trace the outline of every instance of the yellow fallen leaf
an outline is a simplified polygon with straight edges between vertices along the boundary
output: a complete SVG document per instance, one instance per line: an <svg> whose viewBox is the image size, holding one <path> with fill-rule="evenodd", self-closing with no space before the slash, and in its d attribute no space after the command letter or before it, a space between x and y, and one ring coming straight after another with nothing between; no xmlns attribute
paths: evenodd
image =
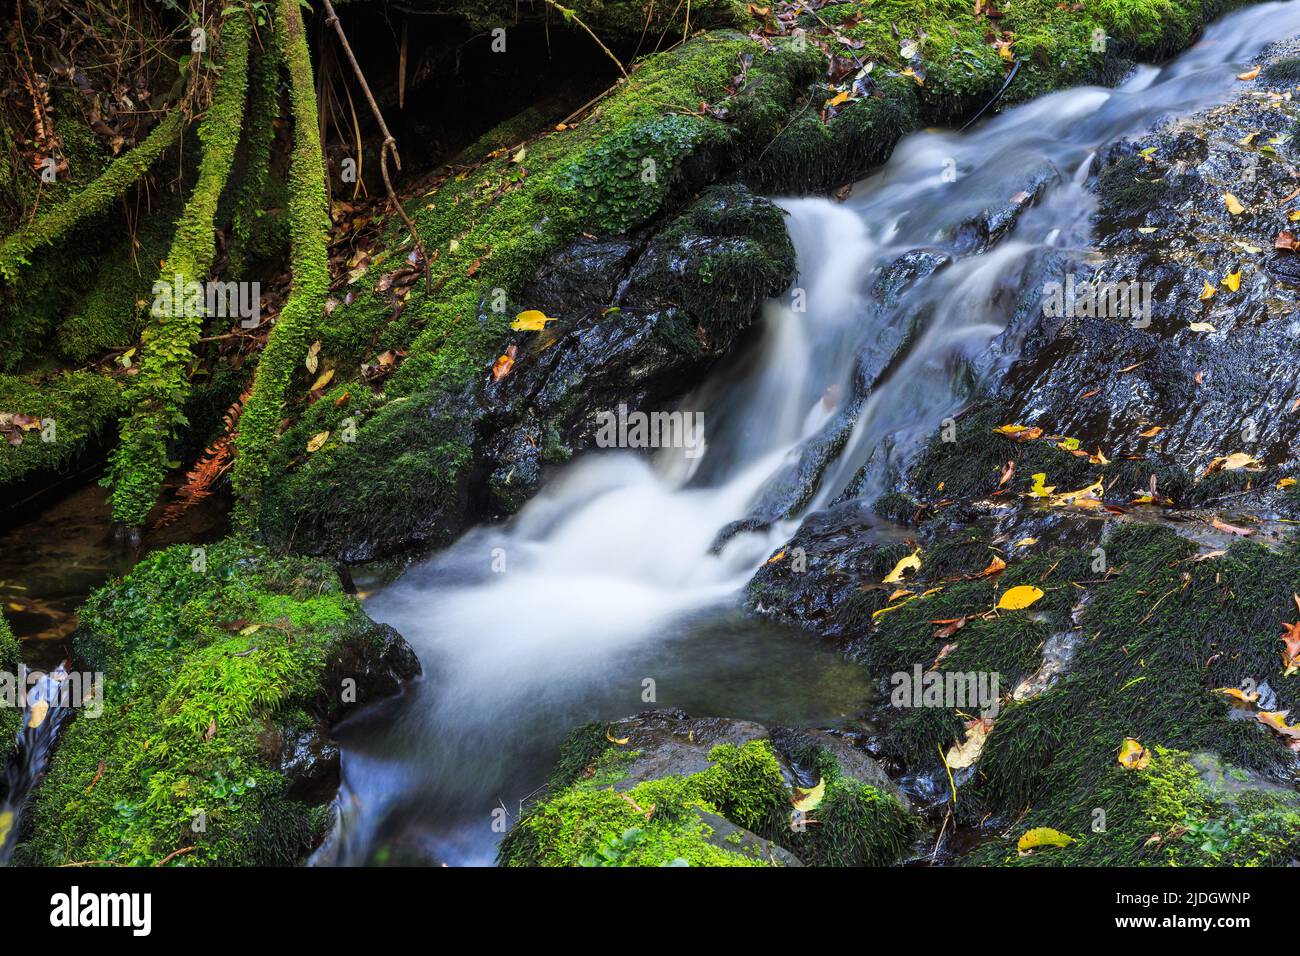
<svg viewBox="0 0 1300 956"><path fill-rule="evenodd" d="M242 628L238 633L242 636L247 636L257 632L263 625L259 623L254 623Z"/></svg>
<svg viewBox="0 0 1300 956"><path fill-rule="evenodd" d="M840 105L847 101L850 97L850 94L846 91L838 93L835 97L827 101L826 106L829 107L835 107Z"/></svg>
<svg viewBox="0 0 1300 956"><path fill-rule="evenodd" d="M991 731L990 722L981 719L974 721L967 727L965 742L952 745L946 755L945 760L949 769L958 769L972 766L978 758Z"/></svg>
<svg viewBox="0 0 1300 956"><path fill-rule="evenodd" d="M1086 506L1088 502L1094 502L1099 504L1104 490L1103 478L1099 477L1095 482L1085 488L1052 496L1051 503L1055 505L1077 505Z"/></svg>
<svg viewBox="0 0 1300 956"><path fill-rule="evenodd" d="M1207 281L1209 280L1203 280L1204 283L1202 292L1200 297L1201 301L1206 301L1211 298L1216 294L1216 288Z"/></svg>
<svg viewBox="0 0 1300 956"><path fill-rule="evenodd" d="M791 801L794 809L806 813L816 809L821 803L825 797L826 784L824 778L819 778L818 782L813 788L794 788L794 796Z"/></svg>
<svg viewBox="0 0 1300 956"><path fill-rule="evenodd" d="M1044 592L1038 588L1030 585L1021 585L1009 589L1001 595L996 607L1002 610L1020 610L1028 607L1036 602L1044 596Z"/></svg>
<svg viewBox="0 0 1300 956"><path fill-rule="evenodd" d="M1142 770L1150 763L1151 753L1134 738L1126 738L1120 750L1118 757L1118 762L1127 769L1134 770Z"/></svg>
<svg viewBox="0 0 1300 956"><path fill-rule="evenodd" d="M617 738L612 735L612 726L607 726L606 739L610 742L620 746L624 746L629 742L630 738L628 737Z"/></svg>
<svg viewBox="0 0 1300 956"><path fill-rule="evenodd" d="M542 331L548 323L558 320L552 317L546 316L544 312L537 310L528 310L518 314L511 325L511 329L517 331Z"/></svg>
<svg viewBox="0 0 1300 956"><path fill-rule="evenodd" d="M27 726L31 728L39 727L45 720L47 716L49 708L49 703L44 700L37 700L29 707Z"/></svg>
<svg viewBox="0 0 1300 956"><path fill-rule="evenodd" d="M1244 208L1236 197L1230 193L1225 193L1223 197L1228 211L1233 215L1239 215L1244 212Z"/></svg>
<svg viewBox="0 0 1300 956"><path fill-rule="evenodd" d="M4 844L12 827L14 820L14 816L12 811L5 810L0 812L0 847Z"/></svg>
<svg viewBox="0 0 1300 956"><path fill-rule="evenodd" d="M1280 490L1296 485L1297 481L1295 478L1287 477L1281 479L1277 482L1275 487Z"/></svg>
<svg viewBox="0 0 1300 956"><path fill-rule="evenodd" d="M905 570L918 570L922 567L919 556L922 550L918 547L912 554L900 560L888 576L883 579L882 583L888 584L902 582Z"/></svg>
<svg viewBox="0 0 1300 956"><path fill-rule="evenodd" d="M315 453L323 446L330 436L331 431L323 431L311 437L308 442L306 447L307 453Z"/></svg>
<svg viewBox="0 0 1300 956"><path fill-rule="evenodd" d="M784 558L786 551L783 549L765 562L770 565L778 562Z"/></svg>
<svg viewBox="0 0 1300 956"><path fill-rule="evenodd" d="M1038 427L1025 426L1017 424L1000 425L992 430L996 433L1004 435L1016 441L1022 442L1037 439L1042 435L1042 429Z"/></svg>
<svg viewBox="0 0 1300 956"><path fill-rule="evenodd" d="M1017 845L1018 852L1023 856L1034 849L1051 846L1058 847L1064 847L1074 842L1073 838L1052 828L1046 827L1028 829L1019 839Z"/></svg>
<svg viewBox="0 0 1300 956"><path fill-rule="evenodd" d="M1212 333L1217 331L1214 325L1208 322L1193 322L1187 326L1190 331L1206 333Z"/></svg>
<svg viewBox="0 0 1300 956"><path fill-rule="evenodd" d="M1261 67L1257 65L1251 70L1237 75L1237 80L1246 81L1254 80L1259 74L1261 70Z"/></svg>
<svg viewBox="0 0 1300 956"><path fill-rule="evenodd" d="M330 383L334 376L334 370L330 369L321 374L314 382L309 391L315 392L320 390Z"/></svg>
<svg viewBox="0 0 1300 956"><path fill-rule="evenodd" d="M898 589L891 593L887 601L890 603L900 598L910 596L915 594L915 592L907 589Z"/></svg>
<svg viewBox="0 0 1300 956"><path fill-rule="evenodd" d="M1016 542L1013 546L1018 548L1031 546L1037 543L1037 539L1034 537L1025 537Z"/></svg>
<svg viewBox="0 0 1300 956"><path fill-rule="evenodd" d="M1241 275L1240 270L1229 274L1222 280L1222 284L1232 291L1238 291L1240 285Z"/></svg>
<svg viewBox="0 0 1300 956"><path fill-rule="evenodd" d="M1234 699L1243 703L1252 703L1256 701L1259 696L1257 692L1252 692L1248 693L1237 687L1226 687L1222 688L1215 688L1214 692Z"/></svg>
<svg viewBox="0 0 1300 956"><path fill-rule="evenodd" d="M1030 497L1040 498L1049 497L1054 490L1055 486L1045 486L1046 477L1046 473L1036 473L1031 476L1033 483L1031 489L1027 494Z"/></svg>

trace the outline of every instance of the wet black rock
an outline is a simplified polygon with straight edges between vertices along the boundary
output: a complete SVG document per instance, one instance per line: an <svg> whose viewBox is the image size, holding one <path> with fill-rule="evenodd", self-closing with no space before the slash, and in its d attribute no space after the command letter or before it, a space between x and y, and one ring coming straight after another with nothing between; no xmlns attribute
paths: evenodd
<svg viewBox="0 0 1300 956"><path fill-rule="evenodd" d="M614 239L580 238L552 258L518 300L559 319L539 331L517 331L510 343L515 359L509 374L455 394L418 395L380 410L384 428L369 422L361 440L340 448L310 475L277 483L268 491L262 524L268 536L299 551L363 562L444 545L475 523L513 513L540 488L546 468L595 446L602 413L670 411L739 340L765 300L787 288L794 271L794 254L779 208L739 187L715 187L702 194L686 211L650 236Z"/></svg>

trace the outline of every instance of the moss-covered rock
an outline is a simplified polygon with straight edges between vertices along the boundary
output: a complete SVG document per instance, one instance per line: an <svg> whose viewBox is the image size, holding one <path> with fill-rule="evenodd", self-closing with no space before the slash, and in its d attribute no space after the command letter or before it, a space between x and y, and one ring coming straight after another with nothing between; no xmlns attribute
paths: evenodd
<svg viewBox="0 0 1300 956"><path fill-rule="evenodd" d="M36 479L71 466L84 454L93 451L97 443L108 433L122 408L121 386L114 378L86 371L76 371L49 375L0 375L0 412L33 416L43 422L42 427L25 432L22 443L16 446L6 444L0 455L0 487L12 489L20 482Z"/></svg>
<svg viewBox="0 0 1300 956"><path fill-rule="evenodd" d="M833 749L791 730L772 736L760 724L711 718L693 720L678 711L654 711L608 725L596 722L574 730L564 745L545 798L527 809L500 845L500 860L506 865L683 865L724 866L767 865L887 865L900 859L918 825L896 795L848 775ZM801 820L790 808L795 777L793 760L824 786L824 799ZM869 758L855 751L850 759L863 775L876 776Z"/></svg>
<svg viewBox="0 0 1300 956"><path fill-rule="evenodd" d="M103 715L79 714L65 732L42 783L33 794L17 859L46 866L86 860L152 865L183 849L175 864L289 864L301 862L318 843L330 822L328 803L337 785L337 752L328 741L329 726L348 710L392 695L420 666L398 633L367 618L327 564L274 556L232 538L200 550L181 545L148 556L130 575L91 595L73 645L87 667L103 675Z"/></svg>
<svg viewBox="0 0 1300 956"><path fill-rule="evenodd" d="M1300 854L1300 799L1294 791L1223 763L1215 754L1189 752L1151 746L1149 760L1141 769L1127 770L1116 762L1096 780L1095 803L1086 826L1075 828L1072 822L1057 828L1073 841L1063 847L1048 847L1021 853L1016 846L1022 832L1040 824L1051 814L1037 813L1017 824L1014 836L985 844L961 862L970 865L1068 866L1292 866Z"/></svg>

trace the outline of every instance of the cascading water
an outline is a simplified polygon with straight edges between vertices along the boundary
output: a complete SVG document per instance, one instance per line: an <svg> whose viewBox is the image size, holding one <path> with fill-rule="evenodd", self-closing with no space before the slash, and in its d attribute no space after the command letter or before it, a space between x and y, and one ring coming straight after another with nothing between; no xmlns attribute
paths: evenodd
<svg viewBox="0 0 1300 956"><path fill-rule="evenodd" d="M1044 97L991 120L969 133L925 132L901 142L889 163L858 186L843 205L817 198L782 201L800 264L794 291L766 308L760 342L719 370L682 408L704 413L707 452L697 461L666 448L652 462L628 452L596 451L573 463L507 526L477 529L370 600L368 611L403 632L422 658L426 676L397 706L344 727L344 781L339 831L317 857L321 863L391 859L394 846L449 863L491 863L499 836L492 810L503 806L513 820L520 802L541 785L563 732L586 719L611 719L653 706L792 723L842 723L860 713L870 691L863 676L828 652L737 612L739 592L755 567L791 534L803 514L840 499L873 500L919 444L1017 357L1020 333L1011 316L1030 262L1049 249L1087 251L1092 203L1085 186L1094 154L1108 142L1223 99L1249 58L1273 38L1300 32L1300 1L1254 7L1223 19L1187 54L1165 68L1139 67L1119 89L1083 88ZM899 294L877 283L891 264L919 249L932 265ZM962 225L1011 207L1010 231L998 241L969 242ZM806 477L804 493L776 494L795 473ZM758 515L745 531L718 537L738 519ZM1046 184L1033 198L1015 195L1027 183Z"/></svg>
<svg viewBox="0 0 1300 956"><path fill-rule="evenodd" d="M8 864L16 841L22 809L28 795L45 767L61 728L71 714L74 703L71 684L64 666L60 665L49 673L33 673L29 681L25 673L20 683L25 691L24 721L16 742L16 753L6 769L4 797L0 802L0 865Z"/></svg>

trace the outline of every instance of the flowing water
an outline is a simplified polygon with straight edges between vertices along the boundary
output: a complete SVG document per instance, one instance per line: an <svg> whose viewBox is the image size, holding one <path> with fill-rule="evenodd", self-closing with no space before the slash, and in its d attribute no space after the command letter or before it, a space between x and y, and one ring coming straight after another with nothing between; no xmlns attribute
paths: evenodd
<svg viewBox="0 0 1300 956"><path fill-rule="evenodd" d="M317 862L431 860L454 864L490 864L501 835L491 825L498 806L511 814L543 783L563 733L583 720L615 718L654 706L795 725L853 726L872 696L866 677L827 648L737 610L744 583L809 511L846 496L871 501L925 438L1017 357L1019 345L1012 312L1029 263L1051 247L1087 252L1093 201L1085 187L1093 157L1110 141L1225 99L1252 58L1270 40L1300 32L1300 1L1256 6L1223 19L1191 50L1165 68L1138 67L1120 88L1080 88L1044 97L962 133L926 131L900 142L891 160L840 204L821 199L782 200L800 266L793 291L765 307L760 341L720 369L682 408L703 413L708 450L698 460L665 448L652 460L619 450L590 453L571 464L508 525L479 528L368 600L369 613L401 630L421 657L426 674L405 697L342 728L344 781L339 829ZM788 472L807 443L842 430L840 450L803 506L785 509L766 531L737 534L715 549L720 530L750 513L773 478ZM987 210L1002 208L1044 168L1056 171L1054 181L1005 238L984 250L963 247L954 228ZM955 260L890 301L872 291L883 268L916 249L939 250ZM881 537L900 533L882 523Z"/></svg>
<svg viewBox="0 0 1300 956"><path fill-rule="evenodd" d="M25 800L47 762L61 729L77 703L75 693L84 689L79 681L71 681L63 664L50 671L19 675L25 699L23 703L23 724L17 736L15 755L6 768L5 785L0 803L0 866L8 863L16 841Z"/></svg>

